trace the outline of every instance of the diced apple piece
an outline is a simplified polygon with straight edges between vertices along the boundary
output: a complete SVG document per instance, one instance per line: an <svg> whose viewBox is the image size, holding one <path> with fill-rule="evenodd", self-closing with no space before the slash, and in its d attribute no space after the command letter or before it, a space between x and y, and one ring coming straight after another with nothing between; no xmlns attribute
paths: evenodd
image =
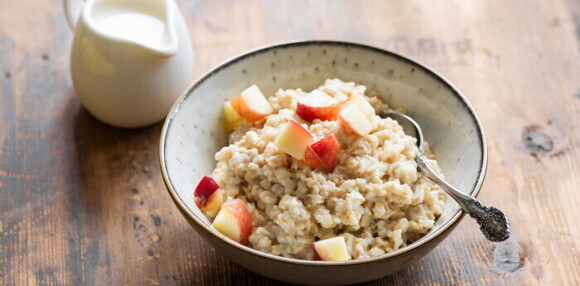
<svg viewBox="0 0 580 286"><path fill-rule="evenodd" d="M289 121L278 136L275 141L275 145L281 150L295 158L299 160L303 159L306 148L313 142L313 138L309 131L307 130L298 123L294 121Z"/></svg>
<svg viewBox="0 0 580 286"><path fill-rule="evenodd" d="M352 96L343 104L343 108L349 105L354 105L358 107L359 109L365 116L373 126L374 129L375 125L375 116L376 114L374 109L366 99L361 95L356 95Z"/></svg>
<svg viewBox="0 0 580 286"><path fill-rule="evenodd" d="M338 116L338 120L342 127L360 136L368 134L374 127L373 125L363 113L355 104L349 105L340 112Z"/></svg>
<svg viewBox="0 0 580 286"><path fill-rule="evenodd" d="M311 122L317 119L325 121L335 120L337 115L340 110L340 105L338 101L325 93L319 90L314 90L303 98L297 103L296 114L301 118L306 121Z"/></svg>
<svg viewBox="0 0 580 286"><path fill-rule="evenodd" d="M233 108L230 102L229 101L225 102L224 101L223 110L224 125L224 130L228 132L232 131L236 127L239 122L243 121L243 119Z"/></svg>
<svg viewBox="0 0 580 286"><path fill-rule="evenodd" d="M257 121L262 119L273 112L273 110L270 104L256 85L252 85L241 93L237 95L231 100L231 104L233 108L241 117L250 122Z"/></svg>
<svg viewBox="0 0 580 286"><path fill-rule="evenodd" d="M194 200L197 206L203 211L211 211L218 210L221 206L223 202L223 195L218 184L210 177L204 176L199 183L196 188L194 192Z"/></svg>
<svg viewBox="0 0 580 286"><path fill-rule="evenodd" d="M327 171L331 172L334 168L336 159L340 146L334 134L331 134L327 136L307 147L305 151L304 160L307 165L313 168L324 167Z"/></svg>
<svg viewBox="0 0 580 286"><path fill-rule="evenodd" d="M350 259L350 256L347 249L344 237L340 236L338 237L330 238L328 239L317 241L313 243L313 248L316 260L331 261L346 261Z"/></svg>
<svg viewBox="0 0 580 286"><path fill-rule="evenodd" d="M220 232L233 240L244 245L248 244L249 237L251 233L253 224L252 217L248 210L245 202L239 199L234 199L234 200L224 203L222 207L212 224L213 227Z"/></svg>
<svg viewBox="0 0 580 286"><path fill-rule="evenodd" d="M318 168L325 167L319 156L316 153L311 147L312 146L308 146L305 151L304 158L304 163L308 166L312 168Z"/></svg>

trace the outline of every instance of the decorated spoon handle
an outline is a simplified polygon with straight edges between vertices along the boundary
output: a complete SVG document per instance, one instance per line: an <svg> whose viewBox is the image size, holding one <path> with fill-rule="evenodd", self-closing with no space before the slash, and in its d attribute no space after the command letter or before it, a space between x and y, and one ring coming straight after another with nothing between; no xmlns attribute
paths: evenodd
<svg viewBox="0 0 580 286"><path fill-rule="evenodd" d="M494 207L488 207L483 205L476 199L458 190L449 184L438 175L434 171L427 163L424 157L420 155L415 159L418 165L418 171L445 190L460 206L463 210L476 220L479 225L481 230L488 240L493 241L503 241L509 238L510 232L510 227L509 220L505 214L500 210Z"/></svg>

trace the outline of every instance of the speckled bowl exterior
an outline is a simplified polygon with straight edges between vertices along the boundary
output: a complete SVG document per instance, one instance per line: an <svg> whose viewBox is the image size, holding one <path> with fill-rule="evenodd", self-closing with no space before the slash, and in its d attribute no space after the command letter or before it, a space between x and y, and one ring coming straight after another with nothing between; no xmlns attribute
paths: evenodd
<svg viewBox="0 0 580 286"><path fill-rule="evenodd" d="M200 235L221 253L236 263L254 272L282 281L304 284L322 284L333 285L357 283L377 279L393 273L420 259L442 241L458 223L463 215L456 203L447 198L446 206L443 214L437 221L434 228L423 238L399 250L376 257L342 262L309 261L280 257L261 252L234 242L215 230L193 202L192 192L200 178L211 173L216 164L214 153L227 144L227 136L222 127L222 104L250 85L257 84L265 95L271 95L279 88L301 88L307 91L317 88L328 78L337 78L366 85L369 90L377 90L391 107L405 107L410 115L420 124L448 181L461 190L476 196L484 179L487 160L487 150L484 132L480 122L472 107L460 91L440 75L418 62L385 50L360 44L331 41L298 41L272 45L257 49L229 59L201 77L179 98L165 121L160 144L160 160L163 176L169 193L182 214Z"/></svg>

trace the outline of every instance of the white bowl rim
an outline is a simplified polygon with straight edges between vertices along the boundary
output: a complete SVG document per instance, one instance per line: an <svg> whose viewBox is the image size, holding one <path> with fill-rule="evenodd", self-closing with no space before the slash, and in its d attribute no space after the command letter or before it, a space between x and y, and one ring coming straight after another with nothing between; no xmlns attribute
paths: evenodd
<svg viewBox="0 0 580 286"><path fill-rule="evenodd" d="M482 160L477 181L472 196L477 197L486 175L488 156L486 135L480 120L471 104L461 91L446 78L426 65L412 58L381 48L356 42L332 40L293 40L289 41L278 42L258 47L233 56L223 61L195 80L182 94L175 102L164 123L160 139L160 147L159 151L162 176L167 189L171 197L182 213L186 215L203 229L231 246L254 255L284 263L323 267L372 263L381 260L390 258L418 248L432 240L459 222L465 214L460 208L451 219L435 231L426 235L409 245L394 251L373 257L344 261L320 261L289 258L266 253L238 243L227 237L206 224L190 211L175 190L167 172L164 150L168 132L173 120L184 102L194 89L217 72L241 60L257 54L281 48L295 47L313 45L330 45L360 48L380 53L397 58L417 67L444 83L468 110L470 114L476 122L478 134L482 143Z"/></svg>

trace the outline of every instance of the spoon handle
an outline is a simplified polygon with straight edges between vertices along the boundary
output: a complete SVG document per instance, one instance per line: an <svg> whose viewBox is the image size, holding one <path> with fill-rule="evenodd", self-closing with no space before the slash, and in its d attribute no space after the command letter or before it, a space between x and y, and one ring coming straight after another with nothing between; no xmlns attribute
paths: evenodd
<svg viewBox="0 0 580 286"><path fill-rule="evenodd" d="M448 193L460 206L463 210L476 220L479 225L481 230L488 240L493 241L503 241L510 237L510 225L507 216L500 210L494 207L488 207L482 204L475 198L460 191L445 181L427 164L426 160L422 155L418 155L415 160L418 165L418 171L423 175L438 185Z"/></svg>

